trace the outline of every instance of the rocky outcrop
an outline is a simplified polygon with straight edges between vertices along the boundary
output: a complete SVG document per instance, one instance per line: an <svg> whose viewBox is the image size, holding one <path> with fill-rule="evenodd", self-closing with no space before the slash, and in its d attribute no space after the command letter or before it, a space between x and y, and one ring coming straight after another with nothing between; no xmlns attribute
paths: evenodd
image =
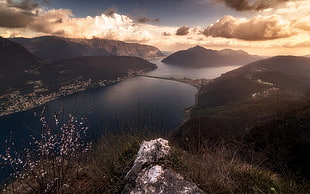
<svg viewBox="0 0 310 194"><path fill-rule="evenodd" d="M157 139L143 142L139 150L138 155L131 170L127 174L125 178L127 183L123 192L122 193L138 194L159 193L163 194L178 193L185 193L189 194L194 193L205 193L200 189L198 188L196 184L185 180L181 175L173 171L169 166L169 162L168 157L171 149L169 145L168 146L168 141L161 138Z"/></svg>

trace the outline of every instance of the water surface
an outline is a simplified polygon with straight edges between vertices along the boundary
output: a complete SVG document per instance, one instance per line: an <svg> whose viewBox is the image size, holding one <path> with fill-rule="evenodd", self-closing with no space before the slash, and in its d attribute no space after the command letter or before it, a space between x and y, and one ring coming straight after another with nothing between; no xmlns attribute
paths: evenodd
<svg viewBox="0 0 310 194"><path fill-rule="evenodd" d="M225 66L215 67L195 68L190 68L182 67L174 65L169 65L161 62L162 59L158 59L150 61L158 66L158 68L157 69L148 73L148 75L157 76L168 77L172 77L181 78L185 77L193 79L213 79L218 77L222 74L235 69L239 68L241 66Z"/></svg>
<svg viewBox="0 0 310 194"><path fill-rule="evenodd" d="M197 89L190 85L174 81L142 77L135 77L137 78L128 79L113 85L77 93L49 102L44 105L25 111L5 116L0 117L0 152L3 152L5 140L12 136L16 146L20 148L30 141L30 134L37 135L41 134L42 125L40 121L42 111L48 120L52 120L54 114L63 115L64 121L69 113L79 118L86 118L92 135L98 136L103 132L108 132L117 133L135 129L142 130L155 130L155 133L167 133L177 125L184 120L183 110L193 105ZM157 69L147 74L151 75L165 77L186 77L194 79L202 78L209 79L215 78L226 72L237 68L237 66L226 66L222 67L193 69L167 65L158 60L150 61L158 65ZM8 175L0 171L0 180Z"/></svg>

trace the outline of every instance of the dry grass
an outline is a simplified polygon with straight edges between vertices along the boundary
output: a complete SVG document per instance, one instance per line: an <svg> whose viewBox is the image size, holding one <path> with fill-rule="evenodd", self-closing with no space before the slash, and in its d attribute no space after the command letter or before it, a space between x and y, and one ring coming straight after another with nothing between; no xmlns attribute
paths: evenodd
<svg viewBox="0 0 310 194"><path fill-rule="evenodd" d="M237 152L222 145L217 145L213 147L205 149L199 153L190 153L173 146L170 158L170 165L186 179L195 183L203 190L207 193L216 194L231 194L235 193L254 194L263 194L267 193L274 194L282 193L285 194L310 193L310 184L303 182L297 183L295 180L284 177L269 170L256 165L247 163L241 160ZM77 193L120 193L123 189L125 183L123 179L126 174L131 167L135 158L141 142L151 138L133 136L128 134L120 136L104 136L100 141L89 157L88 162L79 174L79 178L72 179L72 186L68 193L72 192Z"/></svg>
<svg viewBox="0 0 310 194"><path fill-rule="evenodd" d="M132 165L141 143L145 139L141 137L137 137L127 134L121 135L110 135L104 136L99 140L97 144L92 151L88 156L84 165L79 173L79 176L71 180L71 186L65 193L120 193L125 185L124 178L126 174L130 169Z"/></svg>
<svg viewBox="0 0 310 194"><path fill-rule="evenodd" d="M242 161L236 151L229 148L222 143L211 148L207 147L202 151L198 153L190 153L173 146L170 161L173 168L188 180L194 182L203 190L207 193L216 194L228 194L232 193L257 194L267 193L274 194L282 193L287 194L296 193L310 193L310 183L297 183L292 179L284 178L267 169L261 168L253 164ZM107 135L102 137L92 151L85 159L85 163L81 167L77 173L73 173L68 183L71 186L62 191L64 193L120 193L123 189L125 183L123 178L131 167L135 158L140 145L143 140L154 138L155 137L135 136L127 134L121 135Z"/></svg>
<svg viewBox="0 0 310 194"><path fill-rule="evenodd" d="M215 194L230 193L242 193L246 194L251 193L285 193L289 194L294 193L310 193L310 189L309 184L296 183L295 181L280 177L280 175L274 173L269 170L258 167L247 163L240 160L236 152L229 149L222 145L220 145L205 150L200 153L194 154L188 153L176 148L174 148L171 158L174 169L181 174L188 180L195 182L198 186L207 193Z"/></svg>

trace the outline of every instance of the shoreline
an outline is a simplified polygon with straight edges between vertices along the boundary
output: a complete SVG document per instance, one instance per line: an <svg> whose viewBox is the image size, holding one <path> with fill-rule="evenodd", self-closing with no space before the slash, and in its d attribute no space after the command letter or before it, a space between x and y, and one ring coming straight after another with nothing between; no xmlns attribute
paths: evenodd
<svg viewBox="0 0 310 194"><path fill-rule="evenodd" d="M165 80L174 81L190 85L196 88L197 89L197 93L195 95L195 100L193 105L183 109L183 111L182 111L185 117L184 121L180 124L182 124L188 120L191 116L191 113L194 108L198 105L198 99L199 95L201 92L201 87L206 85L213 81L213 79L195 79L195 80L188 78L181 78L167 77L153 76L140 74L140 75L137 76L151 78L156 79L160 79ZM180 125L179 123L178 125Z"/></svg>
<svg viewBox="0 0 310 194"><path fill-rule="evenodd" d="M213 79L197 79L183 78L167 77L154 76L141 74L138 74L137 76L150 78L159 79L165 80L174 81L187 84L192 86L198 89L199 90L202 85L205 85L209 83Z"/></svg>
<svg viewBox="0 0 310 194"><path fill-rule="evenodd" d="M197 88L198 90L196 94L195 95L195 101L193 105L187 108L186 108L182 111L185 117L183 121L175 126L171 131L171 133L173 133L181 128L191 117L191 113L194 108L198 105L198 98L201 91L201 88Z"/></svg>
<svg viewBox="0 0 310 194"><path fill-rule="evenodd" d="M49 98L45 101L39 104L34 104L36 105L32 106L21 108L20 107L13 109L9 111L5 111L1 113L0 112L0 117L8 116L9 115L26 111L45 105L47 103L66 97L72 95L87 91L100 88L108 87L126 80L138 77L138 75L132 74L130 76L126 76L122 78L114 79L116 80L108 80L106 81L108 82L103 84L98 81L90 86L87 87L89 88L80 88L79 90L75 91L70 91L67 93L61 94L61 92L60 91L56 91L59 93L53 96L54 95L50 95L54 93L51 93L45 97L49 96L51 98ZM29 103L29 101L33 102L37 100L38 99L32 99L28 101Z"/></svg>
<svg viewBox="0 0 310 194"><path fill-rule="evenodd" d="M177 128L180 124L180 126L184 123L190 118L191 112L197 105L198 103L198 97L200 93L200 89L202 85L204 85L208 83L213 80L199 79L195 80L187 78L179 78L170 77L168 78L166 77L152 76L147 75L143 74L149 72L150 71L145 71L136 74L132 74L129 76L124 77L113 80L108 80L109 82L104 84L104 85L98 83L100 82L93 83L92 86L88 86L88 88L82 88L79 90L74 92L70 91L67 93L63 94L59 94L59 92L56 96L52 96L42 103L40 104L36 104L36 105L25 108L18 109L18 111L14 111L14 110L1 113L0 117L4 117L9 115L26 111L45 105L45 104L68 96L95 89L107 87L117 84L123 81L137 77L145 77L149 78L166 80L170 81L174 81L190 85L196 88L197 88L197 92L195 95L195 100L193 105L189 107L186 108L182 111L185 117L185 118L181 123L177 125ZM36 99L30 99L33 103Z"/></svg>
<svg viewBox="0 0 310 194"><path fill-rule="evenodd" d="M110 86L118 83L122 81L123 81L122 79L121 81L117 81L112 83L107 84L103 86L96 86L74 92L71 93L63 94L59 96L52 97L48 100L47 101L40 104L37 104L33 106L21 109L21 110L13 112L14 111L5 112L0 114L0 117L8 116L9 115L26 111L45 105L45 104L62 98L72 95L87 91L94 89L102 88Z"/></svg>
<svg viewBox="0 0 310 194"><path fill-rule="evenodd" d="M213 79L198 79L194 80L189 78L181 78L167 77L153 76L141 74L137 76L143 77L166 80L170 81L174 81L190 85L196 88L197 89L197 93L195 95L195 100L193 105L189 107L183 109L183 111L182 111L185 117L183 121L176 125L171 131L171 133L178 130L179 128L183 126L184 123L188 121L191 117L191 113L194 108L197 107L198 103L198 98L201 92L201 87L206 85L213 81Z"/></svg>

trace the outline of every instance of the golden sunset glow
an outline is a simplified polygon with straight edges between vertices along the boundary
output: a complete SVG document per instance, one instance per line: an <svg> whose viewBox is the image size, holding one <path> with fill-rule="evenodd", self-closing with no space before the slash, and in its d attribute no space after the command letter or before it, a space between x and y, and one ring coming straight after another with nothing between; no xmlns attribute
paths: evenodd
<svg viewBox="0 0 310 194"><path fill-rule="evenodd" d="M76 17L70 9L50 9L44 6L26 10L18 7L9 5L7 1L1 0L0 3L0 36L7 38L12 37L32 37L46 35L53 35L74 38L100 38L142 43L154 45L162 50L171 51L187 48L192 46L199 45L209 48L217 49L228 48L245 50L253 54L258 54L267 56L281 54L305 55L310 53L310 12L310 5L308 0L294 1L290 1L276 5L271 5L265 9L259 10L250 10L247 18L230 15L224 15L211 23L207 23L203 26L194 26L190 23L184 26L166 25L161 25L154 23L141 23L138 21L150 21L148 20L136 20L131 16L122 14L115 11L105 12L94 16ZM203 3L207 3L211 6L215 4L210 1ZM201 21L205 18L199 18ZM2 19L6 16L6 20Z"/></svg>

